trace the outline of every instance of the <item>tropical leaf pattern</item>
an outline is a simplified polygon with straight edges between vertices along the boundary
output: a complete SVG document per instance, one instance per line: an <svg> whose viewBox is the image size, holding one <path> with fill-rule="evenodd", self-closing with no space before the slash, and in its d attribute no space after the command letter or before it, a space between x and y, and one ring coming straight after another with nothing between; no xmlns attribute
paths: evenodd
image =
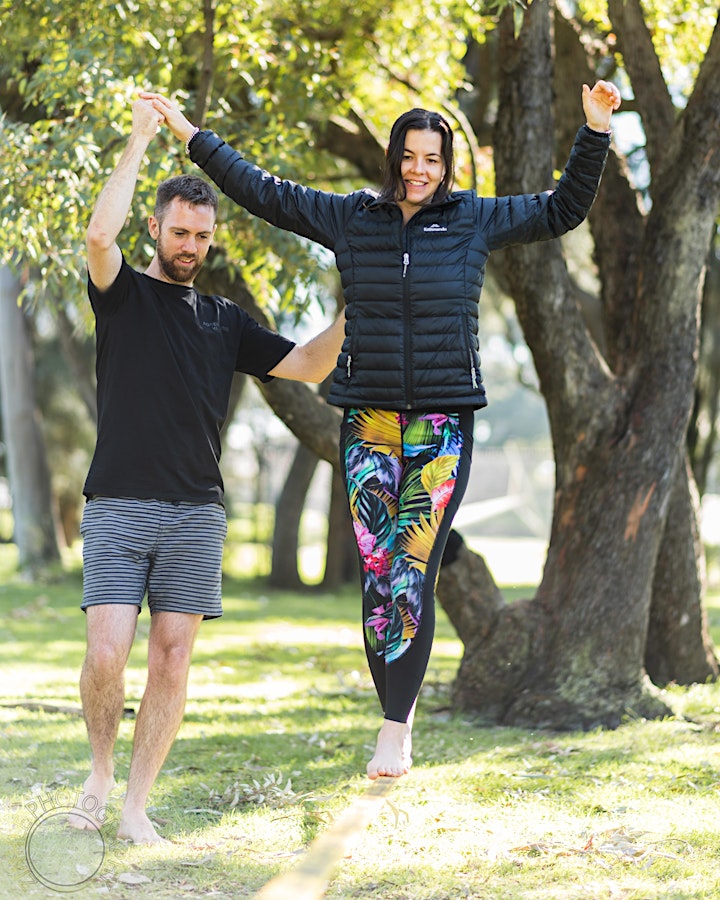
<svg viewBox="0 0 720 900"><path fill-rule="evenodd" d="M421 622L426 568L447 505L453 493L463 441L458 415L452 414L400 412L370 409L346 410L343 448L346 481L353 526L362 566L364 623L366 640L370 649L388 663L402 655L410 645Z"/></svg>

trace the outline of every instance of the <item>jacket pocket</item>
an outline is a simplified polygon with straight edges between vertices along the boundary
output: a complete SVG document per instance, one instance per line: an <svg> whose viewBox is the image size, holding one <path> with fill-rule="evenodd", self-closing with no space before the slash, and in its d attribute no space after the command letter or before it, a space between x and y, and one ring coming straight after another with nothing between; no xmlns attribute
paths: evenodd
<svg viewBox="0 0 720 900"><path fill-rule="evenodd" d="M357 365L357 347L359 339L357 332L357 317L353 321L353 326L346 343L339 357L339 366L341 366L344 372L344 378L347 384L351 381L355 369Z"/></svg>

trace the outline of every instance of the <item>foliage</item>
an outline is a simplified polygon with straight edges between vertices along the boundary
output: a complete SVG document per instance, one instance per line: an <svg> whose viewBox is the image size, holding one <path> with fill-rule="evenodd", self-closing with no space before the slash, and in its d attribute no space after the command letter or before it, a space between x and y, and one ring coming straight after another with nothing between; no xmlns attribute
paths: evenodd
<svg viewBox="0 0 720 900"><path fill-rule="evenodd" d="M692 90L701 61L707 50L717 17L717 10L702 0L654 0L649 6L647 21L653 38L653 42L664 72L665 80L677 102L683 105Z"/></svg>
<svg viewBox="0 0 720 900"><path fill-rule="evenodd" d="M691 92L702 58L707 50L710 38L717 16L717 10L702 0L643 0L644 17L667 83L677 105L682 106ZM572 8L579 18L598 32L612 50L616 40L611 28L607 13L607 0L568 0L562 5Z"/></svg>
<svg viewBox="0 0 720 900"><path fill-rule="evenodd" d="M30 0L0 0L0 15L7 26L0 33L0 107L3 112L4 141L0 166L0 222L4 232L3 259L31 269L41 281L34 298L52 304L58 296L78 300L83 297L84 265L83 232L89 208L116 159L128 133L131 102L139 88L153 88L177 95L199 122L213 128L275 174L342 191L365 184L356 171L319 140L326 122L358 114L382 145L391 121L409 105L436 106L452 114L457 92L465 89L464 57L469 35L480 42L492 33L498 14L512 6L519 29L525 5L517 0L432 1L417 7L371 0L367 3L272 0L255 4L217 0L209 33L199 5L189 2ZM329 264L325 254L224 204L219 240L231 265L242 271L262 302L274 306L303 307L316 295L325 298L327 287L316 285L315 273ZM654 0L645 4L647 20L668 79L681 103L690 86L713 25L714 9L700 0ZM123 248L140 265L150 251L144 228L157 181L185 165L180 147L163 135L149 151L147 168L142 172L131 224L123 236ZM567 5L612 45L605 3L598 0L567 1ZM458 171L466 172L467 149L461 145ZM203 53L211 47L210 73L204 72Z"/></svg>
<svg viewBox="0 0 720 900"><path fill-rule="evenodd" d="M216 130L276 174L343 191L363 183L348 165L318 147L317 130L332 116L342 117L356 110L380 135L412 95L429 103L444 101L462 81L463 29L454 26L447 6L438 2L414 12L399 3L395 12L382 3L289 3L282 0L260 4L216 3L212 28L212 89L206 117L199 91L204 71L197 65L209 38L197 4L132 2L71 3L67 1L18 3L3 0L3 18L11 25L0 33L0 71L5 82L0 98L5 115L5 145L0 172L0 220L11 238L3 248L4 256L36 269L50 296L81 296L84 225L88 209L115 161L129 130L131 101L141 87L172 93L183 101L191 117ZM314 274L328 259L296 239L261 224L226 206L218 240L264 302L308 303ZM136 262L148 257L143 225L157 181L184 164L181 148L164 134L149 151L147 168L142 172L131 225L123 236L123 247ZM412 87L403 82L411 72Z"/></svg>
<svg viewBox="0 0 720 900"><path fill-rule="evenodd" d="M431 667L417 712L414 771L400 782L340 865L327 897L450 900L465 896L493 900L535 900L599 896L715 898L720 877L717 855L717 796L720 780L715 755L719 686L709 684L670 692L680 716L661 722L629 721L616 731L562 734L487 727L447 713L448 688L461 647L441 614ZM265 591L260 585L228 579L225 586L226 617L203 626L197 643L185 721L151 797L151 815L173 842L161 848L132 847L115 839L113 833L131 752L132 718L123 720L116 756L120 783L112 797L103 868L83 889L86 896L175 898L190 892L223 898L250 896L279 871L293 867L315 837L327 831L366 787L362 772L380 719L360 642L355 592L319 597ZM84 649L84 618L79 611L80 579L76 563L62 582L38 587L12 580L10 548L0 548L0 631L6 651L0 715L0 842L5 865L0 881L0 897L46 897L48 890L30 882L25 857L30 804L76 789L88 768L85 727L77 711L77 679ZM144 685L148 615L143 613L128 670L127 707L135 711ZM709 610L715 639L720 638L720 609L716 598ZM78 853L79 836L74 836L65 853Z"/></svg>

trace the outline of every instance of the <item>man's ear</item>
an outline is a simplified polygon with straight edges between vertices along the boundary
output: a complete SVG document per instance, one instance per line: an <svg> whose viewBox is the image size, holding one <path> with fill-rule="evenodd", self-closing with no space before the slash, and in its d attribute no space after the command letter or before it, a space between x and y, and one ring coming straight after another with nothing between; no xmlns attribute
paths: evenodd
<svg viewBox="0 0 720 900"><path fill-rule="evenodd" d="M155 216L150 216L148 220L148 230L150 235L153 240L157 240L160 230L160 226L158 221Z"/></svg>

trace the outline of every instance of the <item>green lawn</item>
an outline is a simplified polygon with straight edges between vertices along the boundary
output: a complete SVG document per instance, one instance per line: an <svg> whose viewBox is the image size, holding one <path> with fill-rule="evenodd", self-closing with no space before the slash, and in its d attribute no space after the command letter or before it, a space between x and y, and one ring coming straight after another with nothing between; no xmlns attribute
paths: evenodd
<svg viewBox="0 0 720 900"><path fill-rule="evenodd" d="M69 572L54 584L28 585L12 577L13 547L0 545L0 634L2 641L0 705L0 897L51 897L79 885L82 897L251 897L274 875L295 865L315 837L324 832L368 786L363 773L379 724L379 712L361 648L356 590L333 595L269 592L261 583L226 577L224 618L204 624L197 643L185 722L151 797L151 815L172 845L152 848L129 846L113 837L131 750L132 713L123 721L116 756L119 781L102 835L67 832L60 814L87 773L88 749L76 685L84 651L84 618L77 608L82 588L76 556L68 563ZM443 614L416 721L415 766L409 777L400 780L337 869L327 897L400 900L633 898L717 898L720 894L720 764L717 731L720 720L720 688L714 684L667 692L678 717L659 722L632 721L613 732L553 733L481 727L448 711L449 689L462 649ZM143 688L148 616L144 612L128 670L127 708L136 711ZM713 596L708 607L714 639L720 642L720 606Z"/></svg>

